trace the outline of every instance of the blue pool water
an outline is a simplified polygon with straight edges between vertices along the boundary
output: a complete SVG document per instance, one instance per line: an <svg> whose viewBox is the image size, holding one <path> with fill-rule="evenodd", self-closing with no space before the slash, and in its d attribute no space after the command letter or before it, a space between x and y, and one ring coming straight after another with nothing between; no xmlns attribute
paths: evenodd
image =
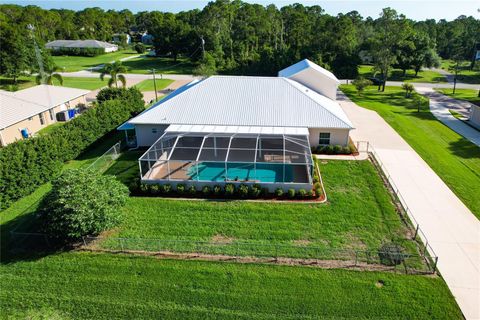
<svg viewBox="0 0 480 320"><path fill-rule="evenodd" d="M225 163L221 162L203 162L190 167L187 173L192 180L215 181L225 181L225 178L230 181L247 181L270 182L283 182L283 164L258 163L255 171L254 164L244 163L227 163L227 175L225 171ZM293 170L292 166L287 164L285 167L285 181L291 181L293 177Z"/></svg>

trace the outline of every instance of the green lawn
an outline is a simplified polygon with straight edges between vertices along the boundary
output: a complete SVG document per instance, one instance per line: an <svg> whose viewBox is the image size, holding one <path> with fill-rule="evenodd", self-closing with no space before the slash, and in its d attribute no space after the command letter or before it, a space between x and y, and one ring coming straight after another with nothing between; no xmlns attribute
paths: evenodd
<svg viewBox="0 0 480 320"><path fill-rule="evenodd" d="M68 87L81 89L88 90L95 90L105 86L107 86L107 81L103 81L98 77L93 78L71 77L63 77L63 86ZM18 81L18 90L25 89L36 85L34 77L21 77ZM9 89L9 85L13 84L11 79L4 78L0 78L0 89L7 90ZM53 85L59 86L61 84L56 80L54 80Z"/></svg>
<svg viewBox="0 0 480 320"><path fill-rule="evenodd" d="M154 83L153 79L147 79L149 80L144 80L136 85L135 85L139 90L143 92L148 91L153 91L155 90ZM155 82L157 91L163 90L165 88L169 85L174 82L174 80L168 79L156 79Z"/></svg>
<svg viewBox="0 0 480 320"><path fill-rule="evenodd" d="M414 70L407 70L406 76L403 76L403 71L398 69L393 69L387 81L400 81L423 82L430 83L447 82L445 77L435 71L427 70L420 71L416 77ZM359 65L359 74L364 77L373 77L373 66L369 65Z"/></svg>
<svg viewBox="0 0 480 320"><path fill-rule="evenodd" d="M467 89L457 89L455 90L455 94L453 94L453 89L434 89L439 92L440 92L445 95L449 96L453 98L461 100L465 100L475 104L480 105L480 98L478 95L479 90Z"/></svg>
<svg viewBox="0 0 480 320"><path fill-rule="evenodd" d="M480 84L480 62L477 62L475 68L472 70L470 70L470 66L471 62L469 61L462 61L459 66L458 81L463 83L476 84ZM451 60L442 60L441 68L453 74L455 66L455 62Z"/></svg>
<svg viewBox="0 0 480 320"><path fill-rule="evenodd" d="M156 57L140 57L136 58L133 58L123 62L124 65L129 69L129 73L151 74L151 71L154 67L156 70L156 74L160 77L161 74L191 74L195 65L186 58L179 58L175 63L172 58Z"/></svg>
<svg viewBox="0 0 480 320"><path fill-rule="evenodd" d="M175 240L213 241L217 237L228 238L233 245L225 250L231 255L237 249L234 244L239 242L250 244L245 253L255 254L257 249L270 255L274 249L271 245L286 245L285 252L288 256L298 256L302 254L301 250L291 250L291 245L302 244L323 249L339 249L378 250L382 243L391 242L401 243L409 252L416 252L414 243L406 238L406 228L392 205L390 197L371 163L367 161L332 161L321 165L323 175L329 200L329 204L319 204L257 203L237 201L223 202L170 200L159 198L131 197L124 210L124 222L112 235L124 238L133 238ZM119 179L128 185L130 179L138 176L138 156L142 153L136 153L119 160L105 173L119 175Z"/></svg>
<svg viewBox="0 0 480 320"><path fill-rule="evenodd" d="M190 261L159 260L154 258L104 254L80 253L65 253L37 259L13 262L0 265L2 288L0 292L0 305L3 317L28 318L24 315L49 312L62 318L79 319L125 319L129 318L158 319L370 319L463 319L460 311L442 279L422 276L411 276L373 272L360 272L340 270L326 270L303 267L278 266Z"/></svg>
<svg viewBox="0 0 480 320"><path fill-rule="evenodd" d="M138 53L132 50L118 50L120 51L105 54L93 57L75 56L54 56L52 57L55 64L66 72L71 72L78 71L90 68L97 66L101 64L107 63L118 60L128 57L138 55Z"/></svg>
<svg viewBox="0 0 480 320"><path fill-rule="evenodd" d="M416 113L416 107L411 100L404 97L404 91L398 87L388 87L384 93L378 91L374 88L370 88L360 96L352 86L348 86L341 86L342 91L346 93L352 100L361 106L378 112L416 151L476 216L480 218L480 159L480 148L439 122L427 109Z"/></svg>
<svg viewBox="0 0 480 320"><path fill-rule="evenodd" d="M36 85L32 77L29 77L23 76L17 79L17 83L15 84L12 78L7 78L3 76L0 76L0 88L1 90L14 91L28 88L33 86Z"/></svg>

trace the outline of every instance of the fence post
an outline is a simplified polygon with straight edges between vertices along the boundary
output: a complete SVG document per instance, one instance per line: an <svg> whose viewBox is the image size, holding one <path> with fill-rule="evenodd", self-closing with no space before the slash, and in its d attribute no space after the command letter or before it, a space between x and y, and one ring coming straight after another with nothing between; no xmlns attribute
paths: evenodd
<svg viewBox="0 0 480 320"><path fill-rule="evenodd" d="M426 240L426 243L425 243L423 255L425 255L426 251L427 253L428 240Z"/></svg>
<svg viewBox="0 0 480 320"><path fill-rule="evenodd" d="M358 253L356 249L355 251L355 266L357 266L358 260Z"/></svg>
<svg viewBox="0 0 480 320"><path fill-rule="evenodd" d="M418 234L419 228L419 224L417 223L414 236L413 235L413 240L415 240Z"/></svg>
<svg viewBox="0 0 480 320"><path fill-rule="evenodd" d="M438 256L436 256L434 260L433 270L432 270L433 272L431 273L435 273L436 271L438 260Z"/></svg>

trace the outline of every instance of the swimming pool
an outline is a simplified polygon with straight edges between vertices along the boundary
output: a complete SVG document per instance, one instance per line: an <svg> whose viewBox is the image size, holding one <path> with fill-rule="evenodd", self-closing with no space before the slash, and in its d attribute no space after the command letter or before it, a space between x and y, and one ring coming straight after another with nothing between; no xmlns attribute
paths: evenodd
<svg viewBox="0 0 480 320"><path fill-rule="evenodd" d="M256 167L250 163L227 163L227 171L225 171L225 162L202 162L192 166L188 169L187 174L192 180L211 181L216 181L220 182L229 181L271 182L284 182L283 172L284 164L268 163L257 163ZM294 169L292 165L286 163L285 168L285 182L292 181Z"/></svg>

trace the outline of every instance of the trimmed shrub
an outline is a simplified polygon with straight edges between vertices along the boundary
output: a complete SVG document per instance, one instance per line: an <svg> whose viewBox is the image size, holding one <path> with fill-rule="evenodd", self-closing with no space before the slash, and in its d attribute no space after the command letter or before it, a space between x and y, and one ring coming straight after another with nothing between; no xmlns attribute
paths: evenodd
<svg viewBox="0 0 480 320"><path fill-rule="evenodd" d="M138 53L144 53L146 50L146 48L144 44L142 43L136 43L134 47L135 51Z"/></svg>
<svg viewBox="0 0 480 320"><path fill-rule="evenodd" d="M314 189L315 191L315 195L318 199L322 194L322 189L320 188L316 188Z"/></svg>
<svg viewBox="0 0 480 320"><path fill-rule="evenodd" d="M143 193L149 193L150 191L149 185L144 183L141 183L140 186L140 191Z"/></svg>
<svg viewBox="0 0 480 320"><path fill-rule="evenodd" d="M149 190L152 195L159 195L162 191L161 187L159 186L161 185L156 184L153 184L149 185Z"/></svg>
<svg viewBox="0 0 480 320"><path fill-rule="evenodd" d="M312 198L313 198L314 194L313 190L308 190L307 193L307 197Z"/></svg>
<svg viewBox="0 0 480 320"><path fill-rule="evenodd" d="M162 186L161 190L163 194L170 194L173 190L172 185L170 184L166 184L162 185Z"/></svg>
<svg viewBox="0 0 480 320"><path fill-rule="evenodd" d="M261 194L262 193L262 189L259 184L253 184L250 188L249 192L250 196L255 197L253 198L258 198Z"/></svg>
<svg viewBox="0 0 480 320"><path fill-rule="evenodd" d="M92 170L73 169L66 171L52 183L52 189L43 200L40 213L43 229L53 237L68 240L77 240L86 235L95 235L116 225L120 222L120 208L126 203L128 196L128 189L113 176L101 174Z"/></svg>
<svg viewBox="0 0 480 320"><path fill-rule="evenodd" d="M101 48L72 48L64 47L66 48L61 48L52 50L52 49L48 50L52 56L66 55L73 56L81 56L92 57L100 55L105 54L105 50Z"/></svg>
<svg viewBox="0 0 480 320"><path fill-rule="evenodd" d="M197 192L196 187L193 185L191 185L188 189L188 194L192 196L195 196Z"/></svg>
<svg viewBox="0 0 480 320"><path fill-rule="evenodd" d="M96 107L88 109L80 116L75 118L61 126L55 127L49 133L10 144L0 149L0 210L9 206L11 202L29 194L42 184L52 180L60 174L64 163L77 157L92 144L113 130L119 125L144 109L144 104L141 93L136 89L127 89L129 94L120 95L115 100L103 101Z"/></svg>
<svg viewBox="0 0 480 320"><path fill-rule="evenodd" d="M276 188L275 191L275 196L278 197L283 197L284 193L283 189L281 188Z"/></svg>
<svg viewBox="0 0 480 320"><path fill-rule="evenodd" d="M304 189L299 189L298 192L298 197L301 198L305 198L307 194L307 191Z"/></svg>
<svg viewBox="0 0 480 320"><path fill-rule="evenodd" d="M249 194L249 189L247 185L243 184L241 184L238 188L237 190L240 197L243 198L247 198Z"/></svg>
<svg viewBox="0 0 480 320"><path fill-rule="evenodd" d="M211 188L209 186L205 186L202 188L202 192L204 196L207 196L211 194Z"/></svg>
<svg viewBox="0 0 480 320"><path fill-rule="evenodd" d="M180 195L181 195L185 194L186 190L186 188L185 184L177 184L176 188L176 192Z"/></svg>
<svg viewBox="0 0 480 320"><path fill-rule="evenodd" d="M213 188L213 194L217 196L221 195L222 193L222 189L220 185L214 185Z"/></svg>
<svg viewBox="0 0 480 320"><path fill-rule="evenodd" d="M287 194L287 196L291 199L293 199L295 197L296 193L295 189L288 189Z"/></svg>
<svg viewBox="0 0 480 320"><path fill-rule="evenodd" d="M234 195L235 193L235 185L233 184L226 184L224 188L225 195L228 197L230 197Z"/></svg>

